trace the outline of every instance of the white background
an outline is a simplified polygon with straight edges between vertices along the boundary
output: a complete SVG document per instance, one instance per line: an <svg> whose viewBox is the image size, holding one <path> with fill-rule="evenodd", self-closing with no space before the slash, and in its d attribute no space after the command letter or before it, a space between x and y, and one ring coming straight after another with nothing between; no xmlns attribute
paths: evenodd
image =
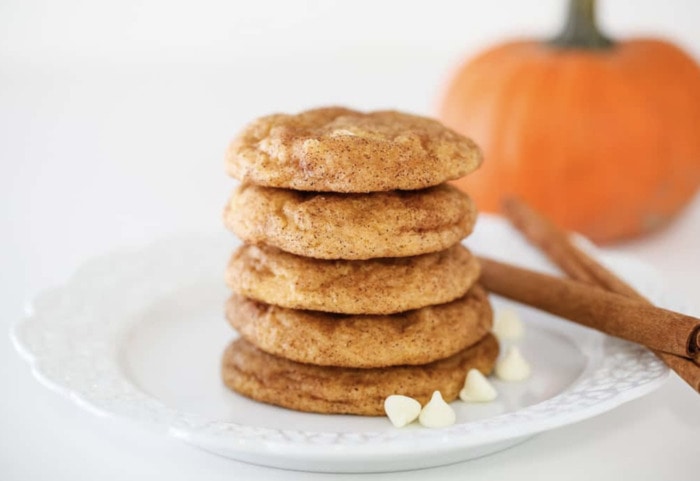
<svg viewBox="0 0 700 481"><path fill-rule="evenodd" d="M141 245L179 231L220 232L220 211L233 182L223 174L223 152L230 137L249 119L275 111L294 111L325 104L342 104L364 109L395 108L431 115L442 83L459 60L507 36L549 36L558 30L563 1L297 1L197 2L124 0L115 2L2 0L0 6L0 325L5 332L39 290L63 282L84 259L123 245ZM316 479L315 475L268 470L221 459L114 421L94 418L37 384L3 335L0 344L0 479L120 479L124 478L211 479L247 478ZM657 393L590 421L543 435L515 449L470 463L400 475L406 479L445 477L480 479L521 478L564 479L679 479L697 474L700 398L675 378ZM607 0L600 7L601 24L616 37L651 34L672 39L698 59L700 55L700 1ZM700 202L698 198L667 231L614 249L640 256L659 269L671 288L694 300L699 269Z"/></svg>

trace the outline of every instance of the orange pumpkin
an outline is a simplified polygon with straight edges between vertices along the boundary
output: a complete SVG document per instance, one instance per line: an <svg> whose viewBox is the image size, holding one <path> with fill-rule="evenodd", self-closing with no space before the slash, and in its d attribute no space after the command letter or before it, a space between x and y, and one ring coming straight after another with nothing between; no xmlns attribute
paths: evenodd
<svg viewBox="0 0 700 481"><path fill-rule="evenodd" d="M693 196L700 184L700 68L687 54L667 41L640 39L612 42L597 30L594 19L594 0L571 0L567 25L560 36L547 43L526 40L504 44L490 50L461 66L447 87L438 115L445 124L472 137L483 148L485 160L481 170L455 182L476 199L481 211L498 211L502 196L516 194L564 227L581 232L599 243L635 236L665 225Z"/></svg>

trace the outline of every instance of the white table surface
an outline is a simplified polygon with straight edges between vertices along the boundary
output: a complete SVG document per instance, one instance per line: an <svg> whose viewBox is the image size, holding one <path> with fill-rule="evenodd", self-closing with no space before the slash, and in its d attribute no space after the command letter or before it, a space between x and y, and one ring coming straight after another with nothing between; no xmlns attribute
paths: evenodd
<svg viewBox="0 0 700 481"><path fill-rule="evenodd" d="M178 57L172 55L173 36L161 52L157 50L158 35L152 33L147 47L161 53L157 58L98 51L108 48L98 26L90 26L96 45L80 37L79 24L68 24L64 40L26 35L20 28L38 15L17 8L16 24L0 23L10 40L0 50L0 328L6 332L39 290L62 283L86 258L126 245L142 245L177 232L220 232L220 211L233 182L223 174L222 155L228 140L248 119L273 111L294 111L321 104L338 103L363 108L393 107L421 113L431 113L437 87L458 52L422 45L404 48L396 43L376 44L371 38L365 44L304 52L305 45L296 45L293 52L270 49L263 55L246 54L243 49L198 56L195 48ZM661 480L692 479L697 476L700 453L700 396L675 377L655 393L595 418L543 434L515 448L474 461L434 469L396 474L330 476L268 469L217 457L122 421L95 417L38 384L5 335L0 340L0 480L162 479L278 479L532 479ZM644 239L616 246L614 250L639 257L656 267L669 286L698 306L700 268L700 196L668 229ZM659 17L681 33L698 31L684 14L676 21L667 12ZM502 30L494 27L472 43L484 42ZM144 25L139 25L137 40L146 38ZM50 35L61 30L46 20ZM23 34L29 43L12 45ZM137 50L140 44L133 40L129 47ZM642 2L641 10L654 3Z"/></svg>

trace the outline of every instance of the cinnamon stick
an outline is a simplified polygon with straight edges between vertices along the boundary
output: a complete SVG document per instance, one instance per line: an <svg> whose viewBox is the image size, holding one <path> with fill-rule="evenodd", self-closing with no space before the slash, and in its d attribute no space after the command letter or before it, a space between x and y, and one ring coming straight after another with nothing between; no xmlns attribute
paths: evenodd
<svg viewBox="0 0 700 481"><path fill-rule="evenodd" d="M515 227L534 245L540 248L549 259L573 279L599 286L608 290L642 302L650 304L648 300L629 285L574 244L568 235L545 217L517 198L508 198L503 203L503 212L511 223ZM697 359L694 361L659 351L654 351L662 360L694 389L700 393L700 367Z"/></svg>
<svg viewBox="0 0 700 481"><path fill-rule="evenodd" d="M691 358L697 357L700 350L697 340L700 329L700 319L650 305L577 281L555 277L484 258L479 258L482 269L480 281L483 286L492 292L615 336L635 342L663 352Z"/></svg>
<svg viewBox="0 0 700 481"><path fill-rule="evenodd" d="M700 366L691 360L663 352L659 351L654 351L655 354L661 358L664 363L697 392L700 392Z"/></svg>
<svg viewBox="0 0 700 481"><path fill-rule="evenodd" d="M588 283L595 283L595 279L576 259L574 253L574 246L568 242L565 233L561 232L550 222L539 216L529 207L513 198L506 198L502 203L502 210L507 219L534 245L544 253L571 278Z"/></svg>
<svg viewBox="0 0 700 481"><path fill-rule="evenodd" d="M537 247L555 264L571 278L579 281L597 285L607 290L632 298L649 302L633 288L579 248L571 241L568 235L549 220L518 199L511 197L504 200L502 204L502 209L506 217L531 243Z"/></svg>

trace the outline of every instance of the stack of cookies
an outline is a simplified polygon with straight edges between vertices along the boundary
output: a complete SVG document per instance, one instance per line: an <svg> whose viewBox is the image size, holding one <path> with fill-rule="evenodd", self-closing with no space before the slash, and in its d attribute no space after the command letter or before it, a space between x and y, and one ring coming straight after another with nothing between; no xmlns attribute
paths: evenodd
<svg viewBox="0 0 700 481"><path fill-rule="evenodd" d="M384 398L399 393L426 403L436 389L448 403L456 398L470 368L490 373L498 353L498 345L491 333L492 311L485 292L476 283L480 271L477 261L460 242L471 232L476 218L475 207L467 195L445 182L473 172L482 160L475 143L432 120L393 111L364 113L342 108L322 108L295 115L271 115L253 122L231 143L227 155L227 171L241 182L224 210L225 225L245 243L233 254L225 275L233 294L226 304L227 319L240 335L225 351L221 370L225 384L235 391L256 400L307 412L382 415Z"/></svg>

